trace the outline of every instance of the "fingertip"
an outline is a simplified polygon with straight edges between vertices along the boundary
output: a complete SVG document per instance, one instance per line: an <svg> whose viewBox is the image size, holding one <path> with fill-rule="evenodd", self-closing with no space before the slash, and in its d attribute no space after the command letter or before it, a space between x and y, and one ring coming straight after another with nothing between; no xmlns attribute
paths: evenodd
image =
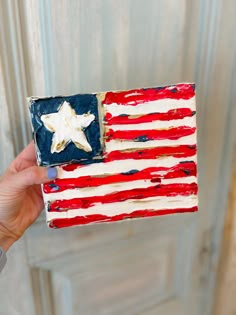
<svg viewBox="0 0 236 315"><path fill-rule="evenodd" d="M55 167L48 167L47 170L47 175L48 179L55 179L57 177L58 173L57 168Z"/></svg>
<svg viewBox="0 0 236 315"><path fill-rule="evenodd" d="M56 167L50 167L48 168L36 166L32 166L20 172L13 174L7 175L6 180L9 186L13 189L24 189L32 185L43 184L48 182L51 181L57 177L57 171Z"/></svg>

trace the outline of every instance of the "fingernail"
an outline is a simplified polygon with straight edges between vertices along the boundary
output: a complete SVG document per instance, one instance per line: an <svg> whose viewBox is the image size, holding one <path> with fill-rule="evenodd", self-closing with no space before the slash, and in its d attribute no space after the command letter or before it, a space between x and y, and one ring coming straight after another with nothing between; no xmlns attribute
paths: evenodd
<svg viewBox="0 0 236 315"><path fill-rule="evenodd" d="M47 176L49 179L53 179L57 177L57 169L54 167L49 167L47 170Z"/></svg>

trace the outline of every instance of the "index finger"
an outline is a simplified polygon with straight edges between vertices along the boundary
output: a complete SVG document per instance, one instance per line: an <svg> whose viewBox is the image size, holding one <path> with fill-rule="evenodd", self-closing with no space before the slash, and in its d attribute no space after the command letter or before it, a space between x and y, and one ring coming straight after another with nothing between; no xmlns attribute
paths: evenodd
<svg viewBox="0 0 236 315"><path fill-rule="evenodd" d="M26 146L24 150L15 158L19 159L23 159L29 161L35 162L36 161L36 157L35 146L33 141L31 141L28 146Z"/></svg>
<svg viewBox="0 0 236 315"><path fill-rule="evenodd" d="M31 141L27 147L15 158L9 166L5 173L10 172L15 172L36 164L36 157L35 146L33 141Z"/></svg>
<svg viewBox="0 0 236 315"><path fill-rule="evenodd" d="M34 141L32 140L17 157L17 158L29 161L35 162L36 160L36 153L35 148Z"/></svg>

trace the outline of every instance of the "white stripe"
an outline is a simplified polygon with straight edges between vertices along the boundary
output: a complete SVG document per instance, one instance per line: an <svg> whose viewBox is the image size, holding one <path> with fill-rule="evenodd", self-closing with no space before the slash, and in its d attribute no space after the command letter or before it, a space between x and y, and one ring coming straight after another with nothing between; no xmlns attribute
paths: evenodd
<svg viewBox="0 0 236 315"><path fill-rule="evenodd" d="M189 145L195 145L196 143L196 132L193 133L193 134L179 138L180 139L171 140L167 139L159 140L152 140L144 142L129 141L113 140L109 141L105 143L105 150L108 154L109 153L116 150L136 149L145 148L151 148L168 146Z"/></svg>
<svg viewBox="0 0 236 315"><path fill-rule="evenodd" d="M196 127L196 120L194 116L192 117L186 117L180 120L159 121L157 120L146 123L134 124L114 125L104 127L108 130L111 129L115 131L118 130L148 130L163 129L167 129L175 127L185 126L192 127Z"/></svg>
<svg viewBox="0 0 236 315"><path fill-rule="evenodd" d="M49 202L57 200L69 200L73 198L79 198L97 196L102 196L113 193L128 190L142 188L146 188L158 185L159 184L181 183L184 184L196 183L196 177L192 176L185 178L162 179L160 183L156 182L154 183L149 180L139 180L127 182L122 182L111 184L102 185L97 187L90 187L75 189L69 189L61 192L53 193L44 193L44 201Z"/></svg>
<svg viewBox="0 0 236 315"><path fill-rule="evenodd" d="M187 177L179 178L175 178L163 179L161 180L161 184L165 185L170 184L181 184L179 183L183 184L196 183L197 185L197 180L196 176L189 176Z"/></svg>
<svg viewBox="0 0 236 315"><path fill-rule="evenodd" d="M188 108L192 110L193 111L195 111L195 96L188 100L185 100L165 99L147 102L133 106L131 105L119 105L115 103L113 103L109 105L104 105L104 107L105 111L110 113L113 116L117 116L122 114L133 115L141 115L153 113L165 113L169 111L170 110L181 108Z"/></svg>
<svg viewBox="0 0 236 315"><path fill-rule="evenodd" d="M61 167L57 167L58 171L58 178L77 178L81 176L85 176L89 175L90 176L112 174L117 174L127 172L133 169L137 170L141 170L145 168L152 167L164 167L169 168L175 166L181 162L188 161L192 161L196 162L196 155L184 158L176 158L171 156L169 157L162 157L157 159L137 160L129 159L122 161L117 160L105 163L96 163L88 165L85 165L76 169L72 171L66 171Z"/></svg>
<svg viewBox="0 0 236 315"><path fill-rule="evenodd" d="M118 202L110 204L104 204L96 206L91 208L85 209L77 209L71 210L64 212L47 212L47 221L51 221L52 219L61 218L73 218L77 216L85 216L93 214L100 214L110 216L112 216L124 213L130 214L134 211L142 209L151 209L160 210L167 209L186 208L197 206L198 202L196 196L186 196L188 197L181 196L176 197L160 197L162 198L153 197L140 200L129 200L121 202Z"/></svg>

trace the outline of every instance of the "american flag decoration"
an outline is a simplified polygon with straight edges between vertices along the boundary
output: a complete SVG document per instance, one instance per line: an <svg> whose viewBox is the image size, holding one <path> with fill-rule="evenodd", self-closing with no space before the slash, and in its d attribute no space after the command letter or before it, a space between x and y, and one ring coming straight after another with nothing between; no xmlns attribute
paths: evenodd
<svg viewBox="0 0 236 315"><path fill-rule="evenodd" d="M58 166L58 178L42 186L48 225L52 228L61 228L76 225L118 221L128 219L198 211L197 189L196 120L195 97L195 84L183 83L164 87L135 89L127 91L105 92L93 94L81 94L70 96L43 98L30 98L30 112L34 137L37 153L38 164L44 166Z"/></svg>

